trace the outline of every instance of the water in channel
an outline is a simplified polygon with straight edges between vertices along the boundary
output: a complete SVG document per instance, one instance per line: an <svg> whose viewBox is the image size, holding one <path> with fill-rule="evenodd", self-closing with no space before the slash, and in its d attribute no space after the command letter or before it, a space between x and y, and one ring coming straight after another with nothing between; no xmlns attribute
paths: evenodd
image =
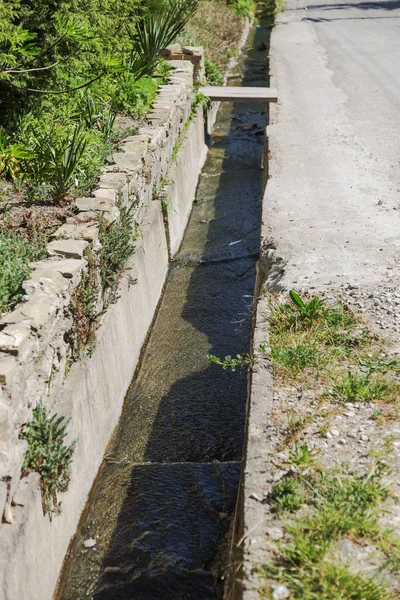
<svg viewBox="0 0 400 600"><path fill-rule="evenodd" d="M61 581L59 600L210 600L222 598L229 537L237 496L244 438L247 380L246 371L227 372L206 360L208 352L220 356L249 353L251 315L259 241L263 172L261 166L266 118L264 104L227 104L221 106L210 144L210 150L198 185L197 196L181 248L171 266L163 298L135 381L127 398L114 443L92 491L89 504L70 549ZM266 86L267 53L259 43L268 43L269 27L260 25L252 29L231 85ZM89 538L96 539L96 546L87 549L82 543Z"/></svg>

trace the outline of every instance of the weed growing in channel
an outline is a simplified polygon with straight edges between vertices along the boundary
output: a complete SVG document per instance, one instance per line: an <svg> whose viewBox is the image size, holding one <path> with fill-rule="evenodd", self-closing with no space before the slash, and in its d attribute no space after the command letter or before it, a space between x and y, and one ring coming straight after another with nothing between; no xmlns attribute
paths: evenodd
<svg viewBox="0 0 400 600"><path fill-rule="evenodd" d="M60 514L60 504L56 495L67 490L69 482L69 474L75 442L69 445L65 444L66 431L69 421L62 417L55 415L49 418L43 404L38 404L33 413L32 420L27 424L20 436L27 441L28 447L23 466L24 474L34 471L40 473L43 505L44 512L51 514Z"/></svg>
<svg viewBox="0 0 400 600"><path fill-rule="evenodd" d="M274 564L262 566L261 573L268 581L277 581L286 585L289 589L293 598L304 600L360 599L367 600L388 600L395 597L382 582L350 572L348 565L336 564L332 558L332 550L341 539L348 537L355 541L368 539L378 542L382 537L378 522L379 503L386 500L389 494L381 479L386 473L386 467L378 462L368 473L362 476L343 471L337 471L319 468L303 473L299 470L275 484L267 499L273 511L282 516L293 515L285 526L291 540L279 546L279 555ZM269 597L269 583L259 591L262 598Z"/></svg>
<svg viewBox="0 0 400 600"><path fill-rule="evenodd" d="M229 355L225 356L223 360L211 354L207 354L207 359L211 362L222 367L225 371L228 368L235 372L237 368L242 368L246 367L251 363L249 355L243 355L237 354L235 359Z"/></svg>

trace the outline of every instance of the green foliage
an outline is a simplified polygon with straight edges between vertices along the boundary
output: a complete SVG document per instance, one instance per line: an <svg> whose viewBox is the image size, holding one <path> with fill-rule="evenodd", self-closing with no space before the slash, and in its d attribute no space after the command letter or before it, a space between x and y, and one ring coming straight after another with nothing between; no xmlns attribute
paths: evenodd
<svg viewBox="0 0 400 600"><path fill-rule="evenodd" d="M102 246L99 256L99 268L101 284L105 307L112 302L116 300L116 291L121 275L124 271L129 260L133 255L135 251L135 239L133 229L134 218L133 213L133 204L130 207L120 206L120 217L110 223L104 219L100 223L99 238Z"/></svg>
<svg viewBox="0 0 400 600"><path fill-rule="evenodd" d="M314 344L300 343L294 343L277 346L271 349L271 356L273 360L295 373L303 370L308 367L317 367L324 363L324 359L319 349Z"/></svg>
<svg viewBox="0 0 400 600"><path fill-rule="evenodd" d="M82 193L89 191L109 150L116 110L139 117L148 111L155 97L158 85L166 80L170 67L161 59L160 50L171 42L182 29L197 4L197 0L123 0L87 0L69 0L51 3L40 0L34 6L27 0L20 0L5 7L0 3L0 32L4 33L0 41L0 109L2 121L7 124L7 130L0 131L0 174L14 179L23 175L28 199L32 201L62 201L75 192Z"/></svg>
<svg viewBox="0 0 400 600"><path fill-rule="evenodd" d="M351 573L346 565L336 565L329 557L333 545L344 536L362 540L367 537L375 541L379 540L381 535L379 527L379 504L388 498L388 490L382 483L382 478L386 473L386 467L378 462L367 474L361 476L350 473L324 469L317 469L304 475L297 473L276 483L267 499L274 511L283 516L287 513L296 514L285 526L290 538L290 542L280 544L280 557L275 563L263 566L262 571L265 578L278 581L288 586L293 598L304 600L330 600L334 598L374 600L388 600L393 597L382 583ZM260 591L262 597L267 597L268 585Z"/></svg>
<svg viewBox="0 0 400 600"><path fill-rule="evenodd" d="M207 83L210 85L222 86L224 81L224 76L222 71L217 67L213 61L206 59L205 62L205 71Z"/></svg>
<svg viewBox="0 0 400 600"><path fill-rule="evenodd" d="M316 462L313 450L310 450L306 444L300 444L296 442L294 447L290 450L288 462L292 465L294 465L299 468L307 468L315 465Z"/></svg>
<svg viewBox="0 0 400 600"><path fill-rule="evenodd" d="M46 251L38 240L30 241L8 231L0 232L0 253L1 257L0 266L0 313L10 310L21 298L21 284L29 275L31 271L28 265L29 262L42 259L46 257Z"/></svg>
<svg viewBox="0 0 400 600"><path fill-rule="evenodd" d="M237 15L244 17L252 18L254 14L255 10L255 4L253 0L230 0L230 3Z"/></svg>
<svg viewBox="0 0 400 600"><path fill-rule="evenodd" d="M34 154L24 149L22 145L10 143L9 138L3 127L0 126L0 177L8 177L15 180L19 176L23 162L35 158Z"/></svg>
<svg viewBox="0 0 400 600"><path fill-rule="evenodd" d="M94 346L95 340L95 334L100 314L98 308L101 301L99 280L93 257L88 255L89 261L89 272L83 276L79 284L75 289L71 301L71 309L73 321L73 326L69 336L69 340L71 349L71 358L76 361L85 354L90 354Z"/></svg>
<svg viewBox="0 0 400 600"><path fill-rule="evenodd" d="M383 398L390 390L389 382L370 377L370 374L364 375L359 375L350 371L349 371L333 385L333 394L341 399L346 401L369 400Z"/></svg>
<svg viewBox="0 0 400 600"><path fill-rule="evenodd" d="M234 372L238 367L241 368L247 367L250 363L250 357L247 355L243 355L237 354L235 359L229 355L225 356L224 359L220 359L214 355L211 354L207 354L207 359L211 362L222 367L225 370L229 368Z"/></svg>
<svg viewBox="0 0 400 600"><path fill-rule="evenodd" d="M73 184L75 175L79 162L83 155L87 144L87 139L84 132L78 124L73 131L71 136L67 141L65 146L54 147L50 146L49 151L51 159L51 183L54 189L54 198L57 203L63 200L69 191Z"/></svg>
<svg viewBox="0 0 400 600"><path fill-rule="evenodd" d="M32 419L26 426L20 436L27 441L28 447L23 466L24 473L35 471L40 474L43 500L43 506L45 513L56 514L60 513L60 504L57 498L57 494L66 491L69 483L69 473L75 442L69 445L65 444L66 431L69 421L62 417L55 415L49 418L42 404L38 404L33 413Z"/></svg>

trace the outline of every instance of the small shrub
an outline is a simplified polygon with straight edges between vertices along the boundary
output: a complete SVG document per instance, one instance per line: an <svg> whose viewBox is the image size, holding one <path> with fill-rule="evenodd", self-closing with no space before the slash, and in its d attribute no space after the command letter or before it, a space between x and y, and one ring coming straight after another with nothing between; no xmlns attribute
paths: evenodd
<svg viewBox="0 0 400 600"><path fill-rule="evenodd" d="M221 70L217 67L213 61L206 59L205 62L205 71L207 83L212 86L222 86L224 82L224 76Z"/></svg>
<svg viewBox="0 0 400 600"><path fill-rule="evenodd" d="M37 240L30 241L9 231L0 232L0 254L1 258L0 265L0 313L9 311L21 298L21 285L24 280L27 279L31 271L28 265L29 262L42 259L46 257L46 252L43 246Z"/></svg>
<svg viewBox="0 0 400 600"><path fill-rule="evenodd" d="M100 289L97 271L89 262L89 272L83 276L80 283L74 291L71 301L71 309L73 321L73 325L70 337L72 360L78 360L84 353L90 354L93 348L95 340L95 332L100 314L98 309L100 296Z"/></svg>
<svg viewBox="0 0 400 600"><path fill-rule="evenodd" d="M251 0L231 0L230 3L237 15L250 18L253 16L255 9L255 3Z"/></svg>
<svg viewBox="0 0 400 600"><path fill-rule="evenodd" d="M312 345L297 343L289 343L289 345L283 345L275 347L271 349L271 356L273 360L283 366L287 369L295 373L303 370L308 367L317 367L322 364L324 360L319 349Z"/></svg>
<svg viewBox="0 0 400 600"><path fill-rule="evenodd" d="M333 394L344 400L350 401L365 400L369 400L383 398L390 390L390 386L388 382L381 380L371 378L370 374L364 375L355 374L349 371L333 386Z"/></svg>
<svg viewBox="0 0 400 600"><path fill-rule="evenodd" d="M135 251L135 238L133 230L133 204L130 207L120 206L120 217L111 223L103 219L100 223L99 237L102 247L99 256L99 265L101 285L104 301L104 308L117 299L116 292L120 278L126 267L128 261L133 255Z"/></svg>
<svg viewBox="0 0 400 600"><path fill-rule="evenodd" d="M69 483L70 465L74 448L75 442L69 445L65 445L66 431L69 421L63 417L49 416L41 403L34 409L32 419L26 426L20 436L28 442L28 447L23 466L24 474L34 471L40 473L44 513L59 514L60 510L60 504L57 498L57 494L66 491Z"/></svg>

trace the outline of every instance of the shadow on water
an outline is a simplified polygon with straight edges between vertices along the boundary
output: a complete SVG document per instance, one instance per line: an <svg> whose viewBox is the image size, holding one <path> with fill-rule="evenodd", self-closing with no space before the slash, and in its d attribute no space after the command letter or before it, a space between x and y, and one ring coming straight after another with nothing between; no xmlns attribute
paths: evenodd
<svg viewBox="0 0 400 600"><path fill-rule="evenodd" d="M264 106L255 103L222 106L212 137L210 151L199 182L197 197L181 248L171 268L164 296L144 356L140 371L126 404L109 462L105 466L91 495L91 502L80 531L72 545L73 557L65 571L60 599L65 600L92 598L99 600L198 600L222 598L224 563L231 521L236 501L244 436L247 377L245 371L227 372L207 361L207 352L222 356L248 353L250 345L251 310L258 254L263 178L261 163L266 116ZM253 49L246 52L241 67L242 85L265 86L267 53ZM268 42L269 27L257 27L251 35L254 49L262 41ZM90 537L97 540L95 548L85 549L82 542Z"/></svg>

